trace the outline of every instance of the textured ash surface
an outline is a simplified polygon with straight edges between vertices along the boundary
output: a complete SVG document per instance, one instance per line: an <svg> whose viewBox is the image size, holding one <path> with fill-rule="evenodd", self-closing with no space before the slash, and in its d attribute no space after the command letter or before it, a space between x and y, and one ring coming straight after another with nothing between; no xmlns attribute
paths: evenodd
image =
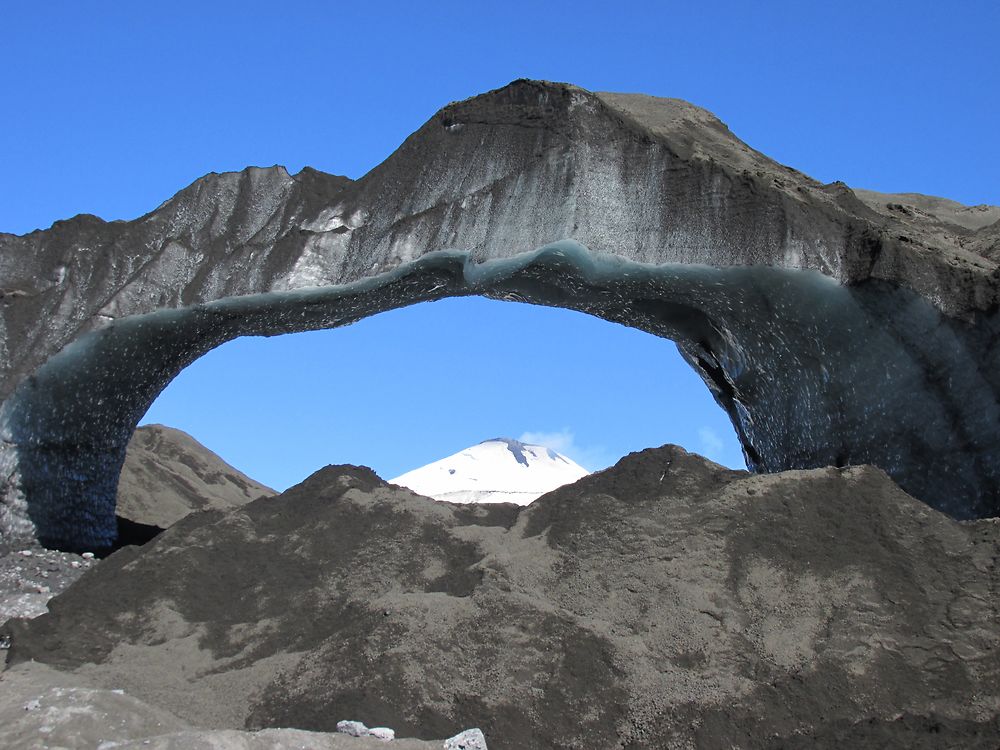
<svg viewBox="0 0 1000 750"><path fill-rule="evenodd" d="M235 507L261 497L274 496L274 491L247 477L182 431L160 425L149 425L137 429L130 443L119 485L117 512L126 522L118 521L123 535L152 534L171 525L191 512ZM0 538L0 624L10 618L30 618L46 612L48 599L64 590L97 561L91 556L46 549L35 543L11 544ZM127 542L145 541L145 538L135 538Z"/></svg>
<svg viewBox="0 0 1000 750"><path fill-rule="evenodd" d="M503 505L475 508L436 503L382 482L366 468L328 467L280 496L230 511L190 515L144 548L119 550L50 604L51 614L4 628L12 637L11 664L41 661L102 688L115 687L197 725L224 728L291 726L324 731L346 716L417 737L449 736L468 726L481 726L495 748L794 747L985 747L1000 742L1000 632L997 608L1000 525L996 521L956 522L904 494L879 470L868 467L787 472L759 477L729 470L670 446L629 455L615 467L548 494L524 509Z"/></svg>
<svg viewBox="0 0 1000 750"><path fill-rule="evenodd" d="M0 674L0 746L7 750L192 750L386 750L386 743L370 738L354 738L342 734L316 733L290 729L273 729L256 732L198 729L168 712L138 700L121 690L97 688L83 680L36 664L29 664ZM394 750L442 750L445 742L398 739L390 746Z"/></svg>
<svg viewBox="0 0 1000 750"><path fill-rule="evenodd" d="M235 507L259 498L276 495L273 490L248 477L182 431L161 425L148 425L138 428L130 440L118 487L116 514L131 521L165 529L191 512Z"/></svg>
<svg viewBox="0 0 1000 750"><path fill-rule="evenodd" d="M83 215L24 236L0 235L0 530L73 549L113 544L116 482L132 430L156 394L188 363L231 337L339 326L387 309L441 297L472 294L573 308L674 339L731 418L752 469L767 472L832 465L878 464L913 495L961 519L1000 515L1000 277L996 264L1000 233L994 207L967 207L925 196L856 193L842 183L822 184L751 149L710 113L679 100L587 91L563 84L521 81L442 109L383 163L357 181L309 170L291 176L281 167L205 176L135 222L109 222Z"/></svg>

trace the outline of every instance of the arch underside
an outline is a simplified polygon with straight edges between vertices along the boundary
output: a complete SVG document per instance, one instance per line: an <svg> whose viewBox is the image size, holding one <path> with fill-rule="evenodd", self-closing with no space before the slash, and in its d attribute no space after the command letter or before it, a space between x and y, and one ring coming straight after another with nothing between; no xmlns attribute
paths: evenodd
<svg viewBox="0 0 1000 750"><path fill-rule="evenodd" d="M685 264L648 265L593 253L568 240L510 258L475 265L460 251L432 252L386 273L346 285L242 296L123 318L74 340L21 384L0 410L2 478L6 481L0 526L8 535L35 535L45 544L75 549L101 549L114 543L116 489L127 443L137 423L163 388L189 363L223 342L244 335L269 335L342 326L389 309L452 296L474 295L575 309L673 340L731 418L751 470L768 472L832 465L876 464L916 497L959 519L999 515L997 493L1000 484L998 315L980 315L965 321L946 316L915 292L877 280L846 286L816 272L759 266L718 268ZM637 398L671 398L669 382L660 393L637 394Z"/></svg>

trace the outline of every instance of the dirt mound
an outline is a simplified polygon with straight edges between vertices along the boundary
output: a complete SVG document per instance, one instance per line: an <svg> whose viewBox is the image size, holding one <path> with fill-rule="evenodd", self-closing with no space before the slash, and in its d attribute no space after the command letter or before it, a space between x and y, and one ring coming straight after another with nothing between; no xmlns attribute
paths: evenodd
<svg viewBox="0 0 1000 750"><path fill-rule="evenodd" d="M394 728L400 736L447 737L473 725L483 728L491 748L794 747L848 742L852 747L920 746L922 732L943 747L1000 740L993 718L1000 710L1000 633L996 618L1000 527L995 521L957 523L905 494L880 470L860 467L754 475L725 469L675 446L629 455L614 467L547 494L529 506L460 506L432 501L385 483L364 467L327 467L282 495L233 510L190 515L142 549L125 548L103 561L50 604L50 613L27 623L9 623L12 665L35 659L105 687L114 687L197 725L220 728L291 727L328 732L344 717Z"/></svg>

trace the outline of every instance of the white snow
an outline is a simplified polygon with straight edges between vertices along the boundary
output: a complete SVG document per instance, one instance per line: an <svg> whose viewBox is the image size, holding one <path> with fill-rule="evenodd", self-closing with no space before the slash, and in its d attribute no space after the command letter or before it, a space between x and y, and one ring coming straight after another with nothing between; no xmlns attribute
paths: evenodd
<svg viewBox="0 0 1000 750"><path fill-rule="evenodd" d="M505 437L486 441L392 479L391 483L407 487L418 493L438 500L461 503L486 503L509 502L525 506L541 495L586 476L589 472L568 458L544 446L525 444Z"/></svg>

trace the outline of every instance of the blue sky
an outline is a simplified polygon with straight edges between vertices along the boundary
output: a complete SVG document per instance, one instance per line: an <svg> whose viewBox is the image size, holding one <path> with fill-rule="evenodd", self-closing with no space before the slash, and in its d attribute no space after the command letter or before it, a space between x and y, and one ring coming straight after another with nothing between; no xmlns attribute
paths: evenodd
<svg viewBox="0 0 1000 750"><path fill-rule="evenodd" d="M306 165L356 178L381 161L442 105L524 77L569 81L594 90L633 91L684 98L713 111L750 145L823 181L839 180L873 190L936 193L968 203L1000 203L1000 156L996 135L1000 103L1000 10L994 2L632 3L617 9L606 3L409 3L229 2L115 3L54 1L45 3L7 2L1 11L0 86L5 106L0 128L0 231L23 233L80 212L125 219L141 215L206 172L280 163L295 171ZM166 390L149 417L185 429L246 472L277 487L287 486L326 462L366 462L388 477L497 434L547 433L592 469L636 448L674 441L736 466L740 455L727 421L667 342L573 313L473 300L453 300L387 314L338 331L230 343L197 362Z"/></svg>

